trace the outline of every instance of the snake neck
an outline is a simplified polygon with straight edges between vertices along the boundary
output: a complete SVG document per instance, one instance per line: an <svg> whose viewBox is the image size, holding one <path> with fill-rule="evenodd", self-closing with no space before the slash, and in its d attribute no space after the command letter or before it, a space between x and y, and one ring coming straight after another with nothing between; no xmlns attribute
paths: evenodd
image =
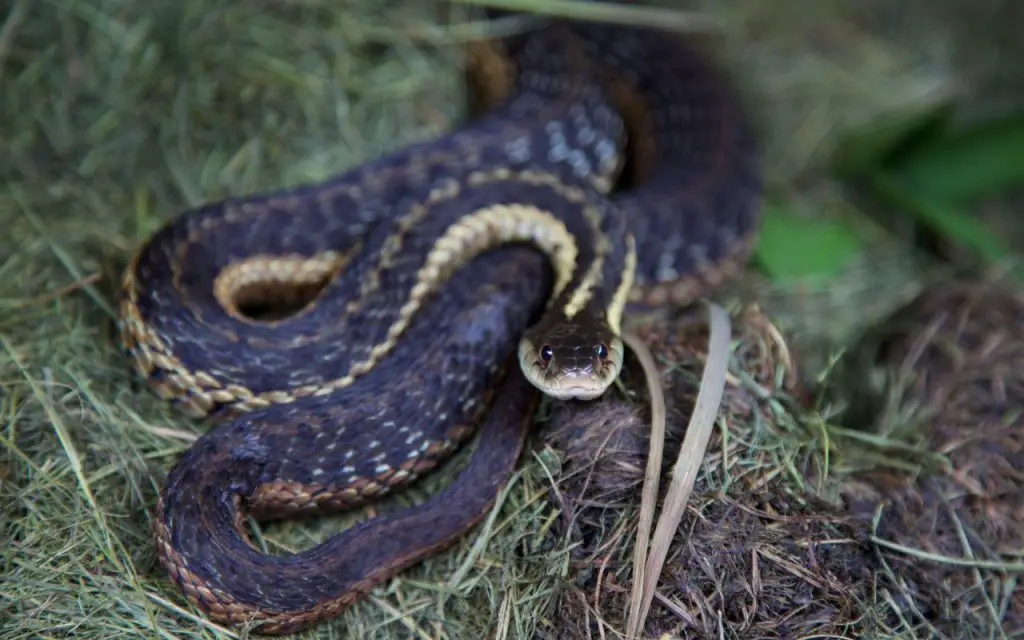
<svg viewBox="0 0 1024 640"><path fill-rule="evenodd" d="M621 322L628 296L634 284L636 265L636 252L634 238L623 226L625 220L617 215L605 218L598 241L592 246L593 253L582 260L586 267L580 270L571 284L555 298L540 321L524 332L517 349L521 371L532 384L549 396L561 400L592 400L602 395L618 376L622 366L625 349L620 336Z"/></svg>
<svg viewBox="0 0 1024 640"><path fill-rule="evenodd" d="M521 371L532 384L549 396L558 399L592 400L602 395L618 376L624 357L624 347L620 336L622 319L629 295L635 283L637 256L635 240L628 227L628 220L616 211L612 202L600 197L592 209L595 214L590 241L581 242L579 254L568 286L556 291L556 295L540 320L523 334L517 349Z"/></svg>

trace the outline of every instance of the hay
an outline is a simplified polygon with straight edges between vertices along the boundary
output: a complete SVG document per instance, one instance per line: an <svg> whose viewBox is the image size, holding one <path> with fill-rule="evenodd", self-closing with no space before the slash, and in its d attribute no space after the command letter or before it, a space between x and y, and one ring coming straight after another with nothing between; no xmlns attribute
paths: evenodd
<svg viewBox="0 0 1024 640"><path fill-rule="evenodd" d="M872 556L867 545L868 527L814 496L811 487L800 486L803 478L820 475L824 453L813 432L793 416L800 413L793 394L799 388L787 349L772 324L755 307L736 314L732 365L719 418L699 478L674 539L643 637L711 637L724 627L734 637L786 638L817 634L859 638L870 625ZM551 447L565 451L553 501L561 507L556 530L576 544L571 556L577 579L562 589L557 617L539 633L542 638L619 637L624 625L633 570L629 562L647 448L647 410L610 397L570 411L563 407L553 415L545 433ZM683 319L646 323L638 329L659 359L667 406L666 472L676 456L693 406L708 339L704 323ZM639 381L632 368L623 374L628 389Z"/></svg>
<svg viewBox="0 0 1024 640"><path fill-rule="evenodd" d="M182 418L137 384L114 342L116 286L129 253L144 237L182 208L217 198L316 181L367 158L447 129L465 113L457 42L480 30L473 23L439 28L432 5L414 0L329 0L240 2L225 0L70 0L62 2L13 1L0 18L0 139L5 151L0 167L0 487L0 628L5 638L67 637L228 638L239 634L211 626L185 605L154 560L149 526L156 493L169 467L204 426ZM861 554L862 528L805 495L807 489L829 493L832 430L797 407L777 376L791 367L763 322L748 319L750 332L737 342L725 415L686 515L673 570L665 572L649 629L706 628L735 588L773 597L727 610L729 626L777 633L815 628L855 637ZM598 497L561 515L559 495L574 497L575 469L587 468L586 440L571 440L565 458L546 448L531 453L490 520L456 548L404 573L308 637L394 638L580 637L592 624L567 612L593 607L612 620L625 611L627 567L604 568L597 599L590 599L596 557L628 560L628 501L643 467L641 429L619 409L604 420L632 428L612 441L624 452L592 484ZM807 11L809 1L766 10L761 2L743 1L713 10L729 26L721 42L762 122L774 185L805 185L802 205L811 213L844 207L842 195L820 173L837 127L864 121L879 112L927 102L949 85L946 69L924 69L904 47L877 38L843 17L872 8ZM352 522L351 516L266 526L259 540L277 552L306 548ZM830 313L848 318L851 295L881 302L875 283L898 282L905 266L895 258L896 270L853 272L846 289L828 296ZM685 343L667 339L661 347L667 374L692 391L700 356ZM797 625L783 629L771 614L810 596L815 600ZM415 500L445 482L445 472L381 509ZM702 568L733 578L727 585L691 573ZM811 37L824 26L843 36L827 42ZM686 391L675 399L676 425L687 409ZM774 549L770 569L749 550ZM835 326L816 315L799 327ZM782 304L807 292L781 291ZM744 554L722 555L727 541ZM702 566L686 560L703 557L715 562Z"/></svg>
<svg viewBox="0 0 1024 640"><path fill-rule="evenodd" d="M0 194L0 365L2 425L2 484L0 620L4 638L231 637L206 626L185 605L155 562L149 528L155 495L167 470L203 427L172 412L135 381L115 344L115 289L130 251L150 232L181 209L211 199L317 180L381 152L447 129L462 115L462 81L455 35L437 26L431 6L416 2L274 2L77 0L63 3L14 3L3 24L2 169L4 188ZM389 587L393 596L356 606L338 626L364 637L386 637L436 619L437 582L419 589L415 571ZM310 527L288 524L263 531L275 550L303 547L344 523L326 520ZM448 611L468 621L448 627L455 637L472 637L489 623L470 614L495 595L481 588L478 603L457 601ZM530 594L548 567L508 571L507 586ZM511 511L526 519L494 525L514 536L530 518L529 497L517 492ZM448 576L466 555L447 558L439 571ZM472 570L452 591L467 590L480 579Z"/></svg>
<svg viewBox="0 0 1024 640"><path fill-rule="evenodd" d="M851 478L846 490L854 507L870 512L884 565L884 586L891 591L891 621L923 634L933 630L954 637L989 637L998 631L1009 636L1024 633L1024 591L1019 586L1024 535L1024 297L999 283L957 280L928 288L865 339L860 356L872 360L888 380L875 397L876 430L941 455L940 464L907 472L898 470L865 471ZM861 392L870 401L870 389Z"/></svg>

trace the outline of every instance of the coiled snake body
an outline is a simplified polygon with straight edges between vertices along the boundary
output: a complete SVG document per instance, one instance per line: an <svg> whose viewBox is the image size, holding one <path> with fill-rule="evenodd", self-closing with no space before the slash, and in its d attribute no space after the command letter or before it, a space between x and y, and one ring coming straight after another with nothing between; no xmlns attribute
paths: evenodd
<svg viewBox="0 0 1024 640"><path fill-rule="evenodd" d="M454 541L484 515L517 462L539 389L561 399L599 396L617 374L623 356L618 324L627 303L686 302L744 264L758 219L760 183L754 139L727 84L702 59L667 34L614 26L553 23L507 43L516 81L487 114L438 139L411 145L324 182L276 194L217 202L187 213L160 230L138 250L125 274L121 336L139 371L157 391L194 415L219 415L220 422L195 442L169 474L157 506L155 529L159 558L191 602L216 621L259 621L261 633L289 633L334 615L382 580ZM481 438L468 466L449 487L420 506L366 521L304 552L285 556L265 554L252 544L242 527L246 513L265 520L347 508L405 485L435 467L471 435L481 419ZM312 302L286 318L259 321L244 313L247 301L289 286L320 286ZM638 183L613 190L626 157L627 142Z"/></svg>

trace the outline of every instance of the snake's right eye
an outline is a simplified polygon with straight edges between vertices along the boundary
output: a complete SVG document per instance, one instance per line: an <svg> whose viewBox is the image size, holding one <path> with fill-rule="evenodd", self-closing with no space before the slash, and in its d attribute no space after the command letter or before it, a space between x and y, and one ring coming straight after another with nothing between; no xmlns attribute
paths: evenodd
<svg viewBox="0 0 1024 640"><path fill-rule="evenodd" d="M541 360L546 364L552 360L553 356L553 348L549 345L543 345L539 352Z"/></svg>

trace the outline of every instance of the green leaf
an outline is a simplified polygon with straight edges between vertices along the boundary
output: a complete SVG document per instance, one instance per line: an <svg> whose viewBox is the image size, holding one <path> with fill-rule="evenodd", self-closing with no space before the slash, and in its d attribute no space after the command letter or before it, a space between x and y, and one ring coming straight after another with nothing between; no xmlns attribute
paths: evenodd
<svg viewBox="0 0 1024 640"><path fill-rule="evenodd" d="M933 137L900 156L889 165L888 170L908 188L926 194L929 200L961 201L1000 191L1015 185L1024 184L1024 112L982 123L962 132Z"/></svg>
<svg viewBox="0 0 1024 640"><path fill-rule="evenodd" d="M838 274L862 248L861 238L853 229L834 220L817 219L811 220L790 213L777 206L769 204L766 208L759 241L754 258L772 280L819 278L827 278Z"/></svg>
<svg viewBox="0 0 1024 640"><path fill-rule="evenodd" d="M884 197L911 212L925 224L944 237L970 251L990 264L999 263L1013 259L1014 255L1010 248L1003 243L999 237L991 233L972 216L964 213L962 209L948 200L943 200L906 184L901 179L879 172L872 176L872 186Z"/></svg>

